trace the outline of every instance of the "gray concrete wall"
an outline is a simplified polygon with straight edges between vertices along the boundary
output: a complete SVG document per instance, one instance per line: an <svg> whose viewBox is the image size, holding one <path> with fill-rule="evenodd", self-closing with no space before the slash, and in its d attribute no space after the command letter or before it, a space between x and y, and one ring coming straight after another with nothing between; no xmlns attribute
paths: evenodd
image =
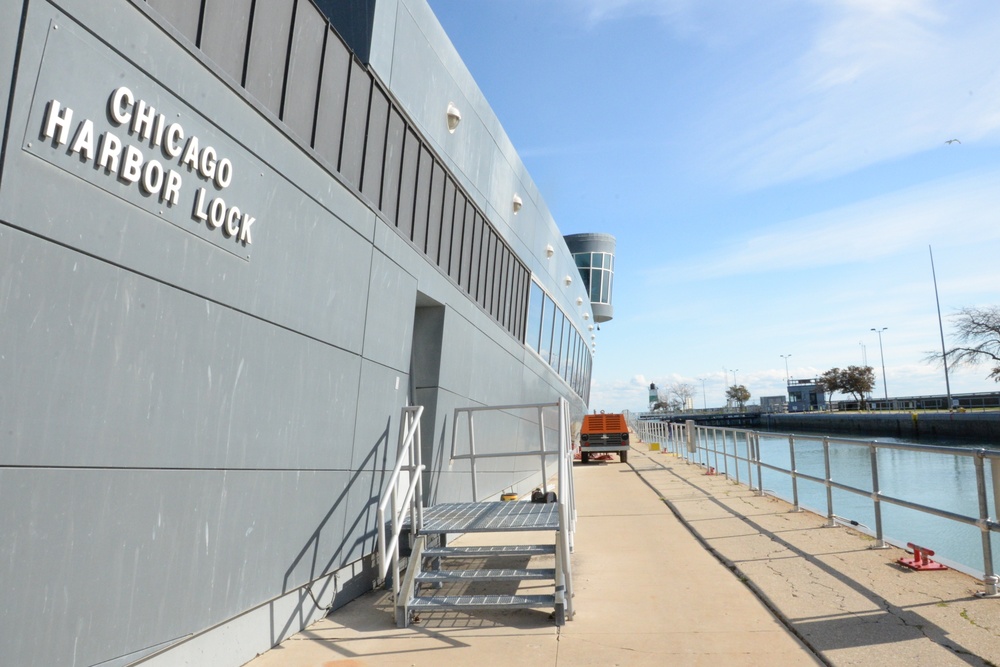
<svg viewBox="0 0 1000 667"><path fill-rule="evenodd" d="M6 140L0 174L0 530L0 578L6 597L0 616L0 651L11 664L123 665L183 641L182 650L239 664L316 616L303 589L313 583L325 605L341 590L362 591L374 545L375 505L395 453L399 410L407 401L417 298L429 298L443 307L441 359L436 380L416 392L432 404L432 487L441 498L458 497L469 485L442 457L454 406L547 401L568 393L567 385L375 214L360 195L296 143L292 132L170 27L156 25L131 2L27 2L23 48L16 53L21 0L0 0L0 79ZM233 163L232 182L222 189L184 168L176 204L96 165L98 159L71 150L85 119L93 124L95 156L105 131L153 156L158 152L109 119L109 95L123 85ZM193 218L200 187L255 217L250 244ZM47 130L53 99L75 112L64 142ZM496 490L532 479L528 466L496 467L490 483ZM484 446L522 445L530 430L520 427L486 441Z"/></svg>

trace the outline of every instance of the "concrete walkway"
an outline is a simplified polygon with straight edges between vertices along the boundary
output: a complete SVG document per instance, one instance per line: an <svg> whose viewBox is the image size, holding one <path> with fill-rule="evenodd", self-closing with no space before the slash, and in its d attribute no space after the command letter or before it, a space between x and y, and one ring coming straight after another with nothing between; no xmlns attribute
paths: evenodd
<svg viewBox="0 0 1000 667"><path fill-rule="evenodd" d="M526 610L497 613L424 613L419 623L407 629L395 628L390 600L384 591L373 592L353 602L250 663L251 667L344 667L358 665L456 666L497 664L542 666L597 665L819 665L810 651L782 625L760 600L697 540L633 469L616 461L574 466L579 516L574 561L576 618L557 628L545 612ZM636 468L648 467L648 459L636 457ZM455 542L471 544L471 535Z"/></svg>
<svg viewBox="0 0 1000 667"><path fill-rule="evenodd" d="M902 550L871 550L872 539L849 528L824 528L825 519L809 513L791 513L788 503L755 494L743 486L665 453L643 451L634 446L627 466L613 462L574 466L580 518L573 560L577 617L559 629L540 610L465 614L450 612L425 613L418 624L402 631L394 626L389 595L378 590L353 602L248 664L252 667L349 667L365 665L664 665L953 665L1000 665L1000 599L978 599L979 581L958 572L913 572L894 564ZM470 535L457 542L473 543Z"/></svg>
<svg viewBox="0 0 1000 667"><path fill-rule="evenodd" d="M643 452L632 459L639 474L690 527L702 544L730 566L733 572L748 583L823 660L833 665L1000 665L1000 598L982 599L975 594L985 589L980 581L954 570L918 572L897 565L897 559L910 555L898 548L872 549L874 538L847 527L825 528L826 518L807 512L793 512L790 504L772 497L760 496L724 477L705 475L705 469L665 454Z"/></svg>

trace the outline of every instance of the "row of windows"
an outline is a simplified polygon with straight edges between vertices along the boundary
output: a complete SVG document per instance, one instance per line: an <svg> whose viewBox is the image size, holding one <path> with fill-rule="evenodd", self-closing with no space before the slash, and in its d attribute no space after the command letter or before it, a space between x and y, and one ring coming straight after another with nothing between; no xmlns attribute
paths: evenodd
<svg viewBox="0 0 1000 667"><path fill-rule="evenodd" d="M571 321L538 284L532 280L529 301L526 343L564 379L580 397L589 403L589 394L592 360L586 339L573 325Z"/></svg>
<svg viewBox="0 0 1000 667"><path fill-rule="evenodd" d="M575 253L574 258L582 276L584 285L590 297L591 302L610 305L612 301L612 292L614 269L614 255L610 253L594 252L592 253Z"/></svg>
<svg viewBox="0 0 1000 667"><path fill-rule="evenodd" d="M148 4L199 47L206 55L287 125L291 132L372 203L397 230L517 339L523 340L531 273L507 245L362 63L354 56L312 0L253 2L249 0L147 0Z"/></svg>

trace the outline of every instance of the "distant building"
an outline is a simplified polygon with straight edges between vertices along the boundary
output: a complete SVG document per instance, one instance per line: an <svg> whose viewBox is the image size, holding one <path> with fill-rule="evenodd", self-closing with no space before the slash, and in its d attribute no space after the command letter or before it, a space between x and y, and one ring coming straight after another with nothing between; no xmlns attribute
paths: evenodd
<svg viewBox="0 0 1000 667"><path fill-rule="evenodd" d="M826 398L825 391L819 383L819 377L810 379L790 379L788 383L788 412L800 412L822 410L826 409Z"/></svg>
<svg viewBox="0 0 1000 667"><path fill-rule="evenodd" d="M768 396L760 398L760 402L761 410L766 413L782 413L788 411L788 402L785 396Z"/></svg>

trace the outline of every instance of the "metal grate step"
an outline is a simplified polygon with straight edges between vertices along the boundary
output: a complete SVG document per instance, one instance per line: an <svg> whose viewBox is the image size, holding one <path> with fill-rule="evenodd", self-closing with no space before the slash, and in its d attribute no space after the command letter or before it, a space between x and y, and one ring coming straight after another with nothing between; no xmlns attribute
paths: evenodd
<svg viewBox="0 0 1000 667"><path fill-rule="evenodd" d="M424 571L416 574L416 581L424 583L490 581L555 580L555 568L537 568L535 569L516 569L444 570Z"/></svg>
<svg viewBox="0 0 1000 667"><path fill-rule="evenodd" d="M445 533L498 532L559 530L559 520L558 505L554 503L506 502L482 502L480 503L447 503L425 508L423 515L423 527L421 532L425 534Z"/></svg>
<svg viewBox="0 0 1000 667"><path fill-rule="evenodd" d="M447 558L504 557L526 557L550 555L555 555L555 545L497 545L495 546L465 546L425 548L422 554L425 557Z"/></svg>
<svg viewBox="0 0 1000 667"><path fill-rule="evenodd" d="M440 609L485 609L508 608L555 608L555 595L460 595L458 596L422 596L414 597L408 605L411 610L421 609L425 610Z"/></svg>

